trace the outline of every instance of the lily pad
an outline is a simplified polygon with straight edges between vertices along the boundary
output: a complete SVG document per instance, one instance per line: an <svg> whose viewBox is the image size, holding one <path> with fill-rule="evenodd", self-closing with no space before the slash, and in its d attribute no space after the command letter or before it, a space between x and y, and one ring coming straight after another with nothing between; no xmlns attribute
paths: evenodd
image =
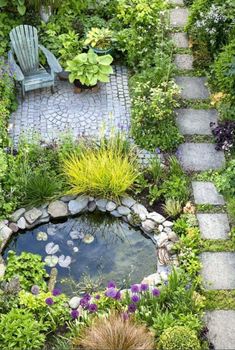
<svg viewBox="0 0 235 350"><path fill-rule="evenodd" d="M79 236L79 232L75 230L73 231L71 231L69 235L70 235L71 238L75 240L75 239L79 239L80 237Z"/></svg>
<svg viewBox="0 0 235 350"><path fill-rule="evenodd" d="M47 241L48 237L47 233L42 231L41 231L37 233L36 239L39 241Z"/></svg>
<svg viewBox="0 0 235 350"><path fill-rule="evenodd" d="M68 266L71 264L72 260L70 256L61 255L60 257L59 255L58 265L64 268L70 267Z"/></svg>
<svg viewBox="0 0 235 350"><path fill-rule="evenodd" d="M59 250L59 245L52 242L51 242L47 244L45 248L46 253L50 255L52 255L56 254Z"/></svg>
<svg viewBox="0 0 235 350"><path fill-rule="evenodd" d="M73 251L76 253L79 252L79 248L77 247L73 247Z"/></svg>
<svg viewBox="0 0 235 350"><path fill-rule="evenodd" d="M94 240L94 236L90 235L91 234L86 234L83 239L83 242L87 244L89 244L93 242Z"/></svg>
<svg viewBox="0 0 235 350"><path fill-rule="evenodd" d="M56 266L58 262L59 258L55 255L49 255L47 256L46 256L44 260L47 266L52 267Z"/></svg>
<svg viewBox="0 0 235 350"><path fill-rule="evenodd" d="M53 236L56 234L56 228L52 226L50 226L49 228L48 226L47 233L48 235Z"/></svg>

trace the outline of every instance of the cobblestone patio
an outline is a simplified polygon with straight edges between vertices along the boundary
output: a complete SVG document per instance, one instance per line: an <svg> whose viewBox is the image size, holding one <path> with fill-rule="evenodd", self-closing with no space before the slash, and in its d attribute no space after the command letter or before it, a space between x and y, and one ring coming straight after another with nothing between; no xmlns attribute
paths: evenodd
<svg viewBox="0 0 235 350"><path fill-rule="evenodd" d="M114 73L110 77L110 82L106 84L100 84L98 92L87 91L75 95L73 85L66 81L57 81L56 87L56 91L53 95L49 89L37 90L26 94L24 102L19 96L19 105L17 111L12 113L10 121L10 133L16 145L20 135L25 134L29 139L33 132L37 132L43 140L48 141L59 136L60 133L70 132L75 136L84 136L95 137L99 136L104 128L108 134L112 128L119 129L128 133L130 126L130 106L131 106L128 88L128 73L126 67L114 66Z"/></svg>

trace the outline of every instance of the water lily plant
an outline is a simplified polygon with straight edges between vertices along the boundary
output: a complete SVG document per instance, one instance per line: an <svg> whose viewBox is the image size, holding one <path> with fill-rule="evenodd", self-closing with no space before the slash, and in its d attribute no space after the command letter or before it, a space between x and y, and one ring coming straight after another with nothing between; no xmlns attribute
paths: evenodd
<svg viewBox="0 0 235 350"><path fill-rule="evenodd" d="M111 55L98 56L91 48L87 53L83 53L79 54L72 60L67 61L66 71L70 72L69 76L69 80L72 84L75 80L79 80L83 85L90 86L95 86L98 81L103 82L109 82L109 76L113 71L111 64L113 60Z"/></svg>

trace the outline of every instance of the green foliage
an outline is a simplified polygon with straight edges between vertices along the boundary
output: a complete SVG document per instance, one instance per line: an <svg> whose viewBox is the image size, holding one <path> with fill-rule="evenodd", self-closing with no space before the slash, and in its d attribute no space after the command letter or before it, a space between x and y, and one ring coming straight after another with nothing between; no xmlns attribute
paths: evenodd
<svg viewBox="0 0 235 350"><path fill-rule="evenodd" d="M233 226L235 226L235 198L231 196L227 198L227 211L229 215L230 221Z"/></svg>
<svg viewBox="0 0 235 350"><path fill-rule="evenodd" d="M4 278L7 281L11 280L14 276L18 276L21 287L29 291L33 285L37 285L45 289L46 285L45 278L48 276L44 268L45 267L45 263L41 261L41 256L35 254L23 252L18 257L15 252L9 250L7 260L7 268L5 273Z"/></svg>
<svg viewBox="0 0 235 350"><path fill-rule="evenodd" d="M9 48L9 32L16 26L22 23L20 18L18 18L12 14L7 12L3 12L3 9L1 13L0 11L0 56L6 56L7 51Z"/></svg>
<svg viewBox="0 0 235 350"><path fill-rule="evenodd" d="M217 310L215 309L222 310L231 310L231 309L235 310L235 291L233 290L209 290L211 291L206 291L205 290L204 295L206 298L205 306L206 310Z"/></svg>
<svg viewBox="0 0 235 350"><path fill-rule="evenodd" d="M70 187L69 193L74 194L84 193L100 197L117 199L120 196L124 194L127 190L131 188L138 175L138 171L136 166L135 157L131 158L128 154L123 153L123 144L116 140L111 138L108 143L102 141L101 145L98 149L92 148L88 148L82 151L80 155L74 154L64 160L63 171L67 182Z"/></svg>
<svg viewBox="0 0 235 350"><path fill-rule="evenodd" d="M159 344L159 349L164 350L200 350L201 348L200 343L195 332L194 332L188 328L183 326L174 326L176 327L171 327L165 330L160 337Z"/></svg>
<svg viewBox="0 0 235 350"><path fill-rule="evenodd" d="M216 80L216 84L219 90L221 90L225 92L233 94L235 90L235 73L231 74L229 74L229 72L231 68L232 60L234 59L235 55L235 39L228 44L228 45L224 47L222 52L217 56L217 58L214 63L214 75Z"/></svg>
<svg viewBox="0 0 235 350"><path fill-rule="evenodd" d="M26 350L31 349L41 349L43 345L45 340L45 336L41 333L44 327L42 323L35 320L32 313L18 309L12 309L10 312L4 315L2 314L0 318L0 341L2 349Z"/></svg>
<svg viewBox="0 0 235 350"><path fill-rule="evenodd" d="M177 217L182 211L182 206L180 202L180 201L173 199L169 198L169 200L168 198L163 206L163 209L166 214L171 217Z"/></svg>
<svg viewBox="0 0 235 350"><path fill-rule="evenodd" d="M67 62L66 71L70 72L69 79L71 83L78 79L82 84L84 84L88 86L92 86L96 85L98 81L105 82L109 82L109 76L113 71L112 67L110 66L113 60L111 55L107 55L99 56L91 49L86 53L82 53L77 55L74 59Z"/></svg>
<svg viewBox="0 0 235 350"><path fill-rule="evenodd" d="M233 159L228 162L226 169L225 169L220 173L215 176L215 183L217 187L223 194L228 196L228 197L232 196L231 197L235 195L235 159Z"/></svg>
<svg viewBox="0 0 235 350"><path fill-rule="evenodd" d="M111 46L112 35L112 31L107 28L102 28L100 29L96 27L94 27L87 33L85 43L84 41L84 45L89 45L94 48L103 49L101 50L109 49Z"/></svg>

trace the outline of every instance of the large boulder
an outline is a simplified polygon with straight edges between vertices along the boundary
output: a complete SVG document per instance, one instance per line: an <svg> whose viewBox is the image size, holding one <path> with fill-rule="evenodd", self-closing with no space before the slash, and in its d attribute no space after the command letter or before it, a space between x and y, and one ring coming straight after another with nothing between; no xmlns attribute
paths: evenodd
<svg viewBox="0 0 235 350"><path fill-rule="evenodd" d="M42 213L42 211L36 208L34 208L30 210L25 213L24 216L26 220L30 225L34 224L37 220L38 219L41 217Z"/></svg>
<svg viewBox="0 0 235 350"><path fill-rule="evenodd" d="M48 212L52 218L56 218L65 217L68 215L68 209L67 204L62 201L58 200L55 201L49 204L48 208Z"/></svg>
<svg viewBox="0 0 235 350"><path fill-rule="evenodd" d="M88 204L89 200L89 198L90 197L81 195L82 196L79 196L74 200L69 201L69 203L68 205L70 213L73 215L80 214L78 213L82 212L87 209Z"/></svg>
<svg viewBox="0 0 235 350"><path fill-rule="evenodd" d="M139 216L139 217L143 222L147 217L148 213L147 209L141 204L137 203L132 206L132 208L133 212Z"/></svg>

